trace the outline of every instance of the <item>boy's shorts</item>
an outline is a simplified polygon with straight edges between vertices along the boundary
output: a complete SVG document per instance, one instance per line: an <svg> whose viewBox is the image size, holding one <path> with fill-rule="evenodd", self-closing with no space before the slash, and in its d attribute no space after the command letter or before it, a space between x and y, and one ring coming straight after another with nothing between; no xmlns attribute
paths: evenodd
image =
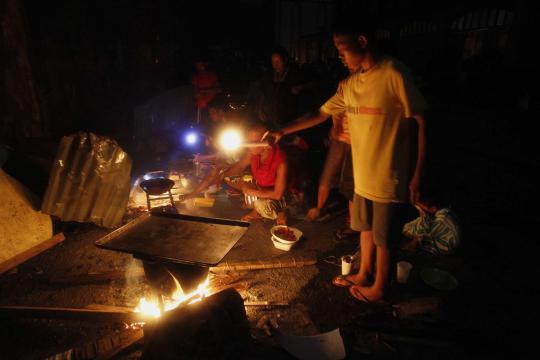
<svg viewBox="0 0 540 360"><path fill-rule="evenodd" d="M284 199L280 200L267 199L259 198L254 202L253 207L257 212L260 215L264 218L275 220L278 216L279 213L285 211L286 203Z"/></svg>
<svg viewBox="0 0 540 360"><path fill-rule="evenodd" d="M369 200L355 193L353 201L353 207L351 215L351 229L358 231L373 231L373 240L375 245L383 247L390 247L397 243L400 237L402 223L398 225L396 213L404 204L394 203L382 203Z"/></svg>

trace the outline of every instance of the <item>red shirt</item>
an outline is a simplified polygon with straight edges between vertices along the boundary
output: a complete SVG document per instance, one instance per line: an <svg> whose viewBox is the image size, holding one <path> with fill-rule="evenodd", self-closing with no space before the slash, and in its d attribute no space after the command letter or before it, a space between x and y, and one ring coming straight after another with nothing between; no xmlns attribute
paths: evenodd
<svg viewBox="0 0 540 360"><path fill-rule="evenodd" d="M195 91L208 91L212 90L216 88L218 84L218 78L215 72L207 72L205 73L197 73L193 75L192 82L195 88ZM205 108L210 101L214 96L213 92L200 97L196 100L198 108Z"/></svg>
<svg viewBox="0 0 540 360"><path fill-rule="evenodd" d="M265 160L261 162L261 155L255 155L251 156L251 171L257 185L264 187L273 187L275 184L278 166L283 163L286 159L285 153L281 150L278 144L272 146L270 152Z"/></svg>

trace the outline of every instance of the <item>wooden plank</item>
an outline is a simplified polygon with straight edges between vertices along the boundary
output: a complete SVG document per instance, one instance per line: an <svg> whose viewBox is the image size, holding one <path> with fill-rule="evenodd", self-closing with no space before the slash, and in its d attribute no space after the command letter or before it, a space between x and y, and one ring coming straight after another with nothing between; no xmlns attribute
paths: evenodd
<svg viewBox="0 0 540 360"><path fill-rule="evenodd" d="M49 239L44 241L37 245L27 250L0 264L0 274L2 274L17 266L35 256L45 251L61 242L65 240L64 233L60 232Z"/></svg>
<svg viewBox="0 0 540 360"><path fill-rule="evenodd" d="M238 262L222 262L217 266L210 269L211 272L221 272L232 271L253 270L298 267L313 265L317 263L317 258L314 256L291 256L293 257L281 258L260 259Z"/></svg>
<svg viewBox="0 0 540 360"><path fill-rule="evenodd" d="M96 321L132 321L130 322L142 321L141 314L131 311L107 310L68 308L37 307L21 306L0 306L0 317L17 317L43 318L62 319L86 319Z"/></svg>
<svg viewBox="0 0 540 360"><path fill-rule="evenodd" d="M269 300L265 301L246 301L244 302L244 306L289 306L289 303L287 302L281 302Z"/></svg>
<svg viewBox="0 0 540 360"><path fill-rule="evenodd" d="M138 343L144 338L144 334L142 329L130 333L129 335L120 337L120 341L114 346L107 351L99 354L96 358L96 360L107 360L111 359L120 353L132 347Z"/></svg>
<svg viewBox="0 0 540 360"><path fill-rule="evenodd" d="M120 280L130 278L137 278L144 277L144 269L141 267L134 270L135 271L120 270L98 273L93 273L79 274L60 277L45 280L52 285L73 286L106 282L116 280Z"/></svg>
<svg viewBox="0 0 540 360"><path fill-rule="evenodd" d="M437 297L421 297L419 298L415 298L393 305L397 315L402 318L410 316L428 314L438 314L441 312L442 300Z"/></svg>

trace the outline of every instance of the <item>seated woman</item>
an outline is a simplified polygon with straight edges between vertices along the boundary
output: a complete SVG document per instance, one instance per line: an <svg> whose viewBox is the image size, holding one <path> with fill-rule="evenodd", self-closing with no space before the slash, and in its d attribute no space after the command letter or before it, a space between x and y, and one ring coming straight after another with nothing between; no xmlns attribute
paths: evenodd
<svg viewBox="0 0 540 360"><path fill-rule="evenodd" d="M276 220L277 225L285 225L287 220L286 211L286 206L284 198L287 187L287 181L288 165L285 153L278 144L262 147L251 147L246 155L239 161L226 170L223 175L224 177L241 175L249 166L256 184L244 182L236 183L227 180L227 184L247 195L258 197L251 212L241 218L246 221L261 218L265 218ZM264 124L254 124L249 129L247 133L247 140L250 142L259 142L268 129Z"/></svg>

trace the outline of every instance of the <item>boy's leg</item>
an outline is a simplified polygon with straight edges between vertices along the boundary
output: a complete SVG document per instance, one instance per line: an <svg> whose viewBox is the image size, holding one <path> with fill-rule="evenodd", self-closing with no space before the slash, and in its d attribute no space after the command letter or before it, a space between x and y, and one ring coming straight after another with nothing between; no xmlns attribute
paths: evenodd
<svg viewBox="0 0 540 360"><path fill-rule="evenodd" d="M329 148L323 170L319 182L317 201L317 207L310 209L306 217L307 220L312 221L319 217L322 210L330 194L330 190L336 183L341 170L346 153L348 150L347 144L334 140L332 140Z"/></svg>
<svg viewBox="0 0 540 360"><path fill-rule="evenodd" d="M360 231L360 253L361 259L359 273L345 277L345 279L356 284L363 286L367 285L369 283L373 270L375 252L374 235L370 225L372 223L373 215L373 208L370 201L355 194L354 197L351 212L351 228L356 231ZM335 278L333 282L339 282Z"/></svg>
<svg viewBox="0 0 540 360"><path fill-rule="evenodd" d="M389 282L391 265L391 255L390 236L394 220L395 204L391 204L373 203L373 243L376 249L376 259L375 280L372 286L354 286L350 288L350 293L359 300L364 301L377 301L383 299L385 291Z"/></svg>
<svg viewBox="0 0 540 360"><path fill-rule="evenodd" d="M278 225L286 225L287 218L286 213L286 205L284 200L262 199L257 199L253 205L253 211L244 216L243 219L249 220L263 217L268 219L275 220Z"/></svg>

